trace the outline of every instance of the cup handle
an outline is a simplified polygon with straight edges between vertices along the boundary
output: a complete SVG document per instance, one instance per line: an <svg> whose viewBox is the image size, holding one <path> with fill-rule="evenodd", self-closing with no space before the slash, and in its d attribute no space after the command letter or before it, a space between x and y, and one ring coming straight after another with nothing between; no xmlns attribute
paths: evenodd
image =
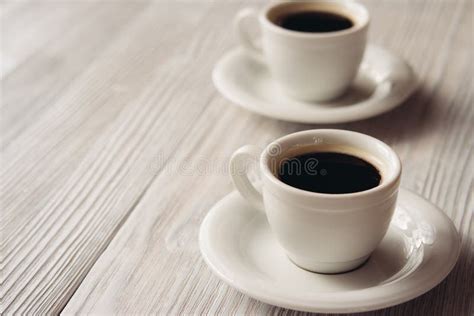
<svg viewBox="0 0 474 316"><path fill-rule="evenodd" d="M252 18L257 18L258 13L255 9L251 8L244 8L239 11L235 17L233 23L235 32L242 46L249 52L256 55L262 55L262 51L260 47L245 29L244 24L245 20Z"/></svg>
<svg viewBox="0 0 474 316"><path fill-rule="evenodd" d="M249 161L249 159L258 160L260 152L259 147L251 145L247 145L238 149L231 157L229 167L232 180L235 187L246 200L254 207L260 211L264 212L263 196L254 186L249 180L246 168Z"/></svg>

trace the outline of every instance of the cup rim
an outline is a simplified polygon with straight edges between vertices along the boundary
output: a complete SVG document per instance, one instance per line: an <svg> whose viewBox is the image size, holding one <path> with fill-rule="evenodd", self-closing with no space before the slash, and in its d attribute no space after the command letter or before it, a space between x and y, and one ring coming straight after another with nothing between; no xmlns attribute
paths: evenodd
<svg viewBox="0 0 474 316"><path fill-rule="evenodd" d="M391 188L396 188L401 176L402 165L399 157L393 149L385 143L374 137L361 133L347 130L337 129L313 129L289 134L275 140L266 146L259 159L261 172L276 185L280 188L302 197L312 198L317 197L332 200L337 200L351 198L363 198L371 195L388 191L391 191ZM383 147L390 157L387 160L393 161L395 166L392 174L387 179L377 186L367 190L350 193L341 193L335 194L314 192L308 191L291 186L278 179L270 169L267 162L271 149L283 142L295 138L308 135L321 136L315 134L343 134L354 137L364 138L375 143L379 146Z"/></svg>
<svg viewBox="0 0 474 316"><path fill-rule="evenodd" d="M348 35L356 33L362 30L368 26L370 19L370 14L365 6L355 1L338 1L322 0L320 1L311 1L315 3L325 3L333 5L335 4L353 10L359 10L363 13L363 18L361 22L351 28L337 31L327 32L304 32L289 30L277 25L268 19L268 14L270 10L276 7L286 5L295 5L299 3L308 3L308 1L286 1L267 4L259 15L259 19L262 24L273 31L282 35L295 37L296 38L334 38Z"/></svg>

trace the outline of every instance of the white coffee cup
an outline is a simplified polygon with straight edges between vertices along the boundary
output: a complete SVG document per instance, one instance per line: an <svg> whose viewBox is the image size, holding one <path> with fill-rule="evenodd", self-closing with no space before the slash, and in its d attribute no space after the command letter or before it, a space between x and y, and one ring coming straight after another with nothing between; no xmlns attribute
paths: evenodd
<svg viewBox="0 0 474 316"><path fill-rule="evenodd" d="M365 262L385 235L395 208L401 173L401 164L398 156L388 145L368 135L350 131L330 129L317 129L290 134L274 141L261 152L257 147L250 145L238 149L233 155L230 162L230 172L235 186L242 196L257 209L265 212L272 231L292 262L307 270L323 273L337 273L352 270ZM303 190L287 185L278 178L278 169L281 161L304 153L317 151L344 153L361 158L376 167L381 175L380 185L368 190L353 193L335 194L317 193ZM247 175L248 159L258 159L262 178L262 186L261 193L253 186Z"/></svg>
<svg viewBox="0 0 474 316"><path fill-rule="evenodd" d="M296 99L311 101L324 101L336 98L345 92L356 76L365 50L367 33L370 18L368 12L364 6L353 1L347 0L322 1L311 1L301 2L297 1L272 3L259 12L250 8L243 9L235 16L234 25L241 43L248 52L264 59L274 77L283 91L288 95ZM349 18L353 23L352 27L338 31L313 33L289 30L278 25L277 22L281 15L308 10L330 12ZM262 47L253 40L245 30L244 21L251 17L258 17L262 35Z"/></svg>

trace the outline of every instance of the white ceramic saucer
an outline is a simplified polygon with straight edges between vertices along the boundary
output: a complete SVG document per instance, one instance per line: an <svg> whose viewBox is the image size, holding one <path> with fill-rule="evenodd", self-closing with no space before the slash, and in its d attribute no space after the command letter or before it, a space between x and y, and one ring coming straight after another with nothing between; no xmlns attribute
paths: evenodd
<svg viewBox="0 0 474 316"><path fill-rule="evenodd" d="M445 214L427 201L411 192L401 189L399 195L399 202L387 235L366 263L358 269L342 274L328 275L312 273L297 267L291 263L275 239L264 215L255 210L236 192L231 193L216 204L210 211L201 225L200 234L200 244L201 252L207 264L222 280L244 293L260 301L283 307L302 311L332 313L369 311L394 305L410 300L428 291L444 279L454 266L460 251L460 239L452 222Z"/></svg>
<svg viewBox="0 0 474 316"><path fill-rule="evenodd" d="M217 89L229 100L246 109L268 117L289 121L304 123L339 123L359 120L375 116L388 111L400 104L413 93L416 88L416 80L414 72L404 60L385 49L370 44L366 50L364 58L358 75L353 84L345 95L336 100L325 103L306 102L294 100L284 94L273 80L267 67L262 59L248 54L241 48L235 48L222 57L215 66L213 73L213 81Z"/></svg>

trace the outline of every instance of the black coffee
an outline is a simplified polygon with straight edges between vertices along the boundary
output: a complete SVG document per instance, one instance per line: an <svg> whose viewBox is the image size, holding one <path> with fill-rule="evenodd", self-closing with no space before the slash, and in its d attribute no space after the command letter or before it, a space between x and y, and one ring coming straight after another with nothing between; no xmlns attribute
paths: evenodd
<svg viewBox="0 0 474 316"><path fill-rule="evenodd" d="M331 152L313 152L286 159L280 164L278 176L281 181L293 187L312 192L334 194L351 193L363 191L373 188L379 185L381 180L381 176L377 168L368 162L360 158L347 154Z"/></svg>
<svg viewBox="0 0 474 316"><path fill-rule="evenodd" d="M320 11L303 11L282 15L275 23L284 28L295 31L306 32L329 32L338 31L350 28L353 26L353 22L347 17L338 14Z"/></svg>

